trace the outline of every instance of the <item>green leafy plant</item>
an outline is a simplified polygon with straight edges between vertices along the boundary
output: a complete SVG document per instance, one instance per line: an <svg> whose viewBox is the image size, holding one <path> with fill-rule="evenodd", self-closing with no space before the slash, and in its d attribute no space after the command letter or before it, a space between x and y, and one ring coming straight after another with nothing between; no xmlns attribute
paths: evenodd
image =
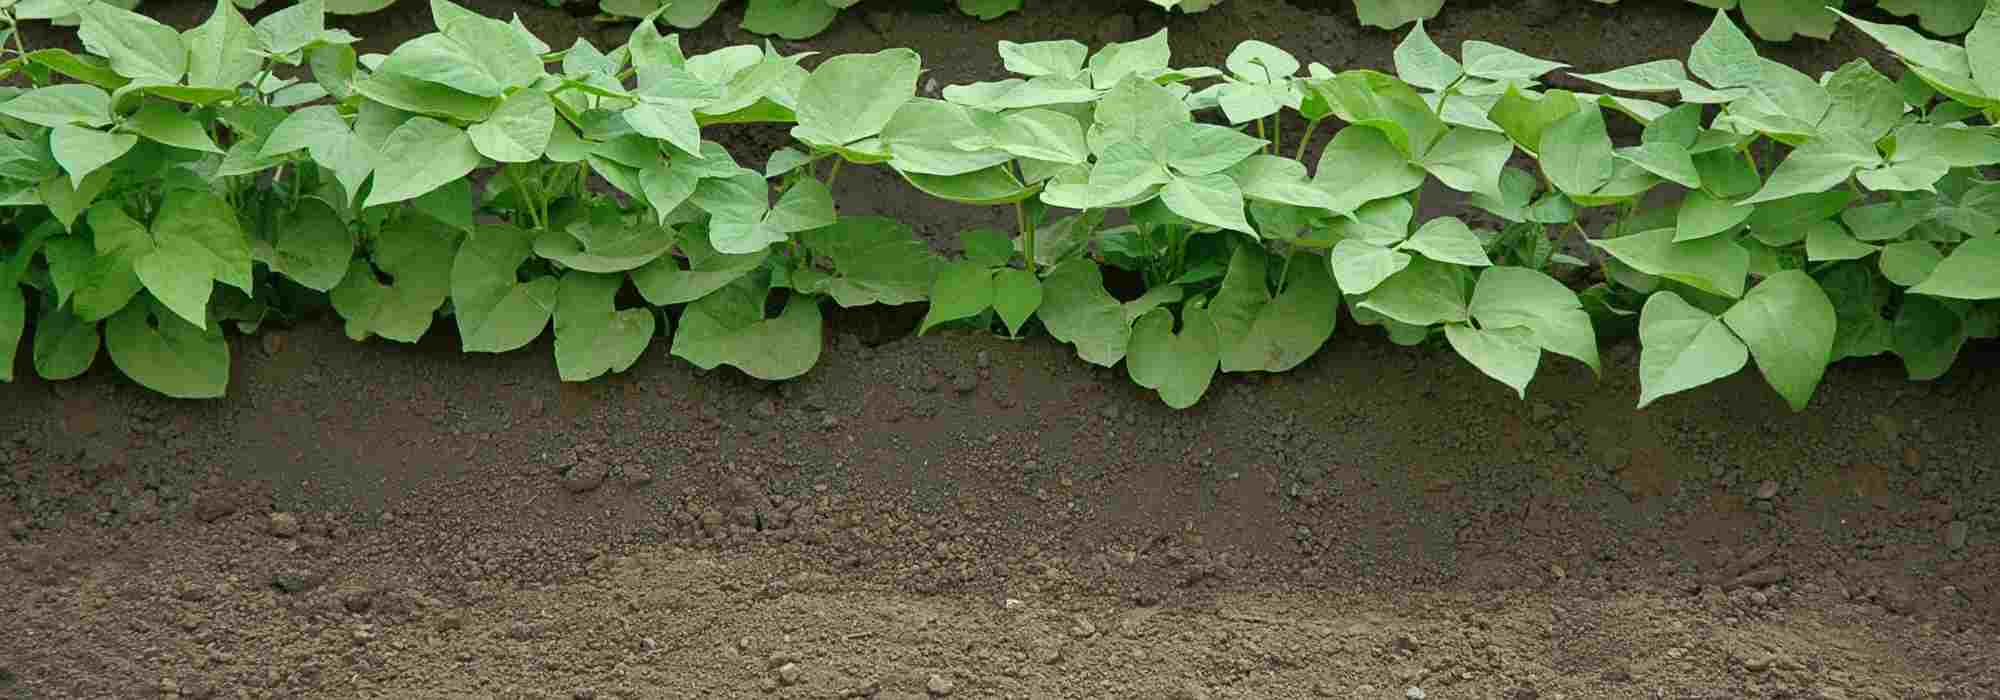
<svg viewBox="0 0 2000 700"><path fill-rule="evenodd" d="M1173 408L1194 406L1221 373L1289 371L1329 341L1341 311L1401 344L1438 343L1523 396L1548 352L1599 370L1598 336L1623 329L1639 336L1641 406L1755 366L1782 399L1802 410L1830 362L1893 352L1918 381L1943 375L1967 341L2000 335L2000 182L1988 178L2000 158L2000 0L1992 0L1959 45L1842 15L1888 47L1910 70L1895 81L1860 60L1816 78L1758 56L1748 37L1721 12L1687 57L1574 76L1607 92L1552 89L1540 81L1565 65L1474 40L1449 53L1417 26L1395 51L1393 73L1307 64L1269 43L1243 42L1220 68L1173 66L1166 32L1093 50L1078 42L999 43L1009 80L944 87L941 100L915 96L922 60L906 48L806 60L749 44L689 57L651 15L609 52L582 41L555 51L521 25L432 0L435 30L382 55L357 55L317 0L285 8L252 25L225 0L203 25L182 33L108 4L78 7L85 54L12 45L0 70L28 84L0 94L0 341L10 373L31 321L34 371L51 380L84 374L102 353L136 382L176 398L221 396L229 377L228 333L330 307L352 338L414 343L447 318L467 352L513 352L552 331L556 371L569 382L627 370L662 335L685 361L778 381L808 372L822 351L824 306L929 304L919 333L953 326L1020 337L1038 328L1094 365L1118 367ZM1014 210L1015 231L967 230L949 259L895 220L839 215L833 194L844 167L888 167L924 197ZM707 125L788 123L793 141L752 170L702 133ZM1417 217L1433 180L1491 218ZM1637 142L1613 141L1616 119L1639 125ZM298 66L305 80L273 78L279 66ZM1283 123L1308 125L1288 143Z"/></svg>
<svg viewBox="0 0 2000 700"><path fill-rule="evenodd" d="M742 28L750 32L793 40L809 38L826 30L838 16L839 12L859 4L860 0L746 0ZM599 7L606 16L616 18L642 18L655 16L680 29L691 29L708 22L723 5L725 0L599 0ZM1023 9L1024 0L952 0L953 7L964 14L983 20L991 20ZM1145 0L1164 9L1193 13L1205 11L1221 0Z"/></svg>
<svg viewBox="0 0 2000 700"><path fill-rule="evenodd" d="M1854 4L1848 0L1686 0L1691 3L1712 9L1738 11L1749 26L1759 37L1773 41L1788 41L1800 35L1821 39L1830 38L1839 22L1839 9ZM1917 18L1924 30L1943 36L1958 36L1969 31L1985 9L1985 0L1878 0L1873 4L1896 16ZM1433 18L1443 9L1446 0L1354 0L1359 20L1365 25L1390 29ZM1600 4L1617 4L1620 0L1591 0Z"/></svg>

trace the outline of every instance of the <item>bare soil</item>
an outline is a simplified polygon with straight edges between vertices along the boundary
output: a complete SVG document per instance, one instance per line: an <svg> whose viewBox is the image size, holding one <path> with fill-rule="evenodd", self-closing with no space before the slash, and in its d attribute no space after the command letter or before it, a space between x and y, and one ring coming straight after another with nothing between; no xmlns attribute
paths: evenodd
<svg viewBox="0 0 2000 700"><path fill-rule="evenodd" d="M444 322L419 346L350 342L323 319L236 340L230 398L201 404L160 399L101 365L81 381L0 386L0 697L997 698L1997 698L2000 684L2000 460L1992 446L2000 352L1978 346L1942 381L1910 384L1892 362L1845 363L1833 369L1809 412L1791 414L1754 373L1635 412L1636 347L1609 345L1604 376L1552 359L1524 403L1441 348L1397 348L1349 324L1307 365L1285 376L1225 377L1195 410L1171 412L1115 371L1092 369L1046 338L1019 342L962 334L910 338L910 310L834 314L821 367L780 385L690 368L658 341L630 373L582 386L557 382L546 341L509 355L462 355ZM997 38L1133 38L1162 22L1138 3L1040 3L1028 14L989 24L914 10L851 12L828 34L791 50L852 51L915 45L943 84L992 77ZM1615 8L1528 1L1454 10L1431 28L1445 44L1480 37L1598 69L1679 54L1707 20L1679 3L1629 1ZM1355 28L1350 9L1232 0L1213 13L1167 20L1186 63L1212 64L1252 34L1320 61L1386 67L1393 37ZM847 213L884 213L910 221L943 244L986 213L919 202L889 175L841 178ZM482 2L517 12L554 44L581 33L610 46L623 31L535 5ZM420 2L349 22L379 50L425 27ZM1831 67L1857 54L1852 35L1778 53L1801 68ZM726 143L746 159L775 145L776 131L741 130ZM728 19L687 39L690 47L746 41ZM206 12L205 3L159 4L179 25Z"/></svg>

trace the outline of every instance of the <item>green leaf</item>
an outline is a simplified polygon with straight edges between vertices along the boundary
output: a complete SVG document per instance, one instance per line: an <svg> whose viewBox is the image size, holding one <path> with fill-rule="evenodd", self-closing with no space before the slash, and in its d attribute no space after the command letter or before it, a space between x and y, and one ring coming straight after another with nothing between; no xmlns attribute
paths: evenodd
<svg viewBox="0 0 2000 700"><path fill-rule="evenodd" d="M507 90L532 84L546 73L531 36L525 36L506 22L465 11L439 10L451 5L443 0L433 0L432 5L439 32L419 36L400 45L383 61L377 72L447 86L477 96L495 98L505 95Z"/></svg>
<svg viewBox="0 0 2000 700"><path fill-rule="evenodd" d="M480 154L465 131L428 117L415 117L405 122L390 133L381 151L387 158L390 154L406 166L376 172L375 182L364 205L370 207L412 199L467 176L480 163Z"/></svg>
<svg viewBox="0 0 2000 700"><path fill-rule="evenodd" d="M652 311L644 308L616 309L615 297L624 281L624 276L574 271L564 274L558 285L554 309L555 357L562 381L579 382L630 369L655 335L656 321Z"/></svg>
<svg viewBox="0 0 2000 700"><path fill-rule="evenodd" d="M1410 325L1425 326L1466 321L1469 317L1468 299L1472 284L1466 267L1414 257L1407 267L1386 279L1367 294L1356 306Z"/></svg>
<svg viewBox="0 0 2000 700"><path fill-rule="evenodd" d="M115 160L131 149L138 141L138 137L127 134L114 134L76 126L65 125L56 127L50 134L50 147L55 159L68 174L72 185L80 188L85 177Z"/></svg>
<svg viewBox="0 0 2000 700"><path fill-rule="evenodd" d="M1601 110L1592 105L1584 105L1576 112L1548 128L1542 135L1540 159L1544 173L1555 186L1570 194L1587 194L1595 191L1611 178L1614 162L1613 145L1607 132Z"/></svg>
<svg viewBox="0 0 2000 700"><path fill-rule="evenodd" d="M1528 56L1509 48L1482 41L1473 40L1464 42L1461 48L1464 59L1464 73L1471 76L1504 82L1535 80L1548 73L1569 65Z"/></svg>
<svg viewBox="0 0 2000 700"><path fill-rule="evenodd" d="M838 10L826 0L749 0L741 26L745 30L756 34L773 35L794 41L809 38L825 30L837 16Z"/></svg>
<svg viewBox="0 0 2000 700"><path fill-rule="evenodd" d="M1682 242L1675 242L1676 229L1662 228L1606 240L1591 240L1592 244L1609 253L1621 262L1643 273L1669 278L1711 293L1734 298L1742 295L1750 260L1749 252L1729 236L1717 236Z"/></svg>
<svg viewBox="0 0 2000 700"><path fill-rule="evenodd" d="M104 343L114 364L123 372L141 385L172 398L190 399L217 398L225 394L229 378L230 352L219 325L203 330L202 326L186 322L148 298L132 304L106 322L104 329Z"/></svg>
<svg viewBox="0 0 2000 700"><path fill-rule="evenodd" d="M828 294L844 308L872 304L899 305L925 300L943 262L911 228L897 221L881 217L842 217L834 224L801 232L800 241L817 255L830 259L836 274L801 287L800 292Z"/></svg>
<svg viewBox="0 0 2000 700"><path fill-rule="evenodd" d="M1757 54L1754 44L1729 18L1725 12L1717 11L1710 26L1691 49L1687 65L1694 75L1719 88L1728 88L1749 85L1757 79L1762 59Z"/></svg>
<svg viewBox="0 0 2000 700"><path fill-rule="evenodd" d="M1927 381L1941 377L1949 370L1968 337L1964 318L1944 302L1928 296L1906 296L1893 323L1892 332L1893 349L1902 360L1910 380Z"/></svg>
<svg viewBox="0 0 2000 700"><path fill-rule="evenodd" d="M1948 256L1938 263L1933 272L1919 284L1909 289L1911 293L1970 300L1984 300L2000 298L2000 239L1988 238L1976 238L1963 242Z"/></svg>
<svg viewBox="0 0 2000 700"><path fill-rule="evenodd" d="M1351 238L1340 240L1331 251L1331 272L1338 281L1341 291L1349 295L1360 295L1375 289L1380 283L1409 266L1413 256L1384 246Z"/></svg>
<svg viewBox="0 0 2000 700"><path fill-rule="evenodd" d="M540 276L523 282L518 270L532 255L533 233L504 225L483 225L476 229L455 256L451 272L451 297L464 352L504 352L522 347L535 339L548 324L555 304L558 282L554 277Z"/></svg>
<svg viewBox="0 0 2000 700"><path fill-rule="evenodd" d="M1921 241L1902 241L1887 245L1883 248L1879 261L1880 268L1885 277L1898 286L1915 287L1929 279L1941 265L1944 258L1932 243Z"/></svg>
<svg viewBox="0 0 2000 700"><path fill-rule="evenodd" d="M541 157L548 145L554 127L555 111L549 96L540 90L529 88L518 90L501 102L486 121L468 127L466 133L479 154L499 162L529 162Z"/></svg>
<svg viewBox="0 0 2000 700"><path fill-rule="evenodd" d="M1758 204L1746 222L1752 232L1768 242L1780 241L1774 245L1787 245L1797 242L1809 224L1828 219L1844 211L1854 195L1848 189L1805 194Z"/></svg>
<svg viewBox="0 0 2000 700"><path fill-rule="evenodd" d="M1351 212L1370 201L1399 195L1418 189L1426 179L1426 171L1421 167L1408 163L1382 131L1367 127L1349 126L1339 131L1322 152L1312 183L1336 199L1335 205L1326 207L1337 212Z"/></svg>
<svg viewBox="0 0 2000 700"><path fill-rule="evenodd" d="M1087 260L1075 260L1056 266L1042 281L1043 301L1037 314L1053 338L1075 346L1080 357L1089 363L1111 368L1125 357L1130 338L1130 324L1123 306L1104 289L1102 273L1094 262Z"/></svg>
<svg viewBox="0 0 2000 700"><path fill-rule="evenodd" d="M348 273L353 256L355 243L347 225L332 207L317 199L306 198L283 216L278 225L271 230L271 254L266 261L271 269L306 287L320 291L330 291L337 287Z"/></svg>
<svg viewBox="0 0 2000 700"><path fill-rule="evenodd" d="M727 363L758 379L770 381L789 379L803 374L815 364L823 348L822 319L816 298L802 294L792 294L778 318L763 317L769 290L768 283L755 275L742 278L685 307L671 353L705 370Z"/></svg>
<svg viewBox="0 0 2000 700"><path fill-rule="evenodd" d="M1257 84L1284 82L1296 74L1300 68L1298 60L1289 53L1280 48L1265 42L1252 39L1241 43L1230 53L1225 62L1225 67L1233 74L1244 81Z"/></svg>
<svg viewBox="0 0 2000 700"><path fill-rule="evenodd" d="M1202 176L1223 172L1262 150L1270 142L1252 137L1232 128L1189 122L1173 126L1165 141L1166 161L1169 166L1183 175Z"/></svg>
<svg viewBox="0 0 2000 700"><path fill-rule="evenodd" d="M180 148L218 154L224 153L212 140L201 124L171 106L159 103L148 103L126 120L125 127L133 132L159 143Z"/></svg>
<svg viewBox="0 0 2000 700"><path fill-rule="evenodd" d="M1732 230L1749 218L1754 211L1753 207L1739 206L1734 202L1714 197L1702 191L1689 192L1678 209L1675 242L1684 242L1709 237Z"/></svg>
<svg viewBox="0 0 2000 700"><path fill-rule="evenodd" d="M879 134L897 112L914 94L921 63L919 56L909 49L892 49L870 54L845 54L828 59L817 67L800 87L796 108L798 125L791 130L794 137L817 146L843 146Z"/></svg>
<svg viewBox="0 0 2000 700"><path fill-rule="evenodd" d="M1474 328L1463 324L1448 324L1444 329L1448 342L1456 352L1488 376L1515 389L1521 398L1525 398L1526 387L1534 378L1540 359L1540 349L1535 345L1532 331L1522 327L1491 329Z"/></svg>
<svg viewBox="0 0 2000 700"><path fill-rule="evenodd" d="M1095 87L1099 89L1111 89L1129 76L1137 75L1141 77L1168 68L1171 56L1168 31L1163 28L1153 34L1134 41L1108 43L1087 61L1087 70Z"/></svg>
<svg viewBox="0 0 2000 700"><path fill-rule="evenodd" d="M154 250L150 236L137 222L128 219L106 223L111 227L125 226L123 231L108 229L95 231L96 247L80 236L61 237L48 241L43 250L57 292L55 302L58 307L68 303L69 311L85 322L94 323L109 317L124 307L144 287L133 269L134 260Z"/></svg>
<svg viewBox="0 0 2000 700"><path fill-rule="evenodd" d="M1221 288L1207 309L1221 339L1220 368L1226 372L1262 371L1271 372L1289 371L1305 361L1330 338L1338 318L1339 293L1320 258L1310 253L1297 252L1286 267L1288 278L1274 298L1267 283L1268 256L1254 246L1245 244L1236 247Z"/></svg>
<svg viewBox="0 0 2000 700"><path fill-rule="evenodd" d="M1364 25L1386 29L1392 29L1414 21L1434 17L1444 4L1444 0L1354 0L1359 21Z"/></svg>
<svg viewBox="0 0 2000 700"><path fill-rule="evenodd" d="M1806 241L1807 259L1811 261L1850 260L1862 258L1880 251L1880 247L1859 241L1843 227L1832 221L1822 220L1809 225L1806 231Z"/></svg>
<svg viewBox="0 0 2000 700"><path fill-rule="evenodd" d="M709 242L708 232L704 226L693 225L678 239L677 248L688 261L685 269L673 255L662 256L631 273L633 282L642 295L651 305L662 306L687 303L702 298L758 269L768 256L766 250L744 255L727 255L716 252Z"/></svg>
<svg viewBox="0 0 2000 700"><path fill-rule="evenodd" d="M1885 309L1891 294L1891 286L1875 271L1874 266L1858 262L1842 262L1825 266L1817 275L1821 285L1835 304L1837 315L1837 332L1832 357L1834 361L1852 357L1870 357L1890 351L1893 340L1892 326L1885 316Z"/></svg>
<svg viewBox="0 0 2000 700"><path fill-rule="evenodd" d="M230 0L218 0L210 16L204 23L181 36L189 58L187 68L188 84L192 86L234 89L255 79L262 68L262 60L253 52L261 43L252 27Z"/></svg>
<svg viewBox="0 0 2000 700"><path fill-rule="evenodd" d="M1832 100L1831 106L1818 128L1824 131L1841 131L1866 141L1874 141L1885 135L1901 121L1905 108L1901 94L1890 79L1878 72L1864 59L1855 59L1831 74L1826 82L1826 89Z"/></svg>
<svg viewBox="0 0 2000 700"><path fill-rule="evenodd" d="M1196 222L1255 235L1245 216L1242 192L1234 180L1223 174L1211 174L1198 177L1176 177L1160 193L1161 201L1176 214Z"/></svg>
<svg viewBox="0 0 2000 700"><path fill-rule="evenodd" d="M1676 91L1689 84L1687 73L1679 59L1661 59L1598 73L1575 73L1570 75L1615 90L1637 92L1663 92Z"/></svg>
<svg viewBox="0 0 2000 700"><path fill-rule="evenodd" d="M1041 281L1029 270L1010 268L1002 268L995 273L993 279L994 296L993 308L1007 326L1011 335L1018 337L1022 327L1027 321L1043 304L1043 289Z"/></svg>
<svg viewBox="0 0 2000 700"><path fill-rule="evenodd" d="M77 11L82 20L78 30L78 37L90 52L109 59L113 70L122 76L147 83L176 84L188 70L189 54L177 31L152 19L105 2L92 2L80 6Z"/></svg>
<svg viewBox="0 0 2000 700"><path fill-rule="evenodd" d="M1662 397L1701 386L1734 374L1748 364L1749 350L1720 318L1689 304L1673 292L1660 292L1650 296L1641 312L1640 325L1641 355L1640 379L1642 391L1638 406L1643 408Z"/></svg>
<svg viewBox="0 0 2000 700"><path fill-rule="evenodd" d="M1762 189L1740 204L1755 204L1798 195L1824 192L1839 185L1864 167L1873 167L1881 162L1881 158L1872 145L1842 134L1827 134L1800 145L1775 169Z"/></svg>
<svg viewBox="0 0 2000 700"><path fill-rule="evenodd" d="M1459 80L1464 74L1461 64L1435 44L1426 31L1422 21L1418 20L1410 32L1392 53L1398 78L1411 85L1431 90L1445 90Z"/></svg>
<svg viewBox="0 0 2000 700"><path fill-rule="evenodd" d="M1502 266L1490 268L1481 274L1474 290L1470 307L1471 316L1486 331L1521 327L1528 331L1527 340L1535 347L1570 357L1586 364L1595 372L1601 371L1595 334L1590 317L1575 293L1558 281L1537 270L1521 267Z"/></svg>
<svg viewBox="0 0 2000 700"><path fill-rule="evenodd" d="M1137 76L1129 76L1113 87L1097 104L1094 123L1089 136L1093 151L1104 154L1108 145L1122 143L1138 144L1147 152L1157 152L1168 137L1180 125L1191 121L1191 112L1181 98L1165 87Z"/></svg>
<svg viewBox="0 0 2000 700"><path fill-rule="evenodd" d="M1701 173L1694 159L1685 148L1675 144L1659 142L1653 142L1634 147L1618 148L1613 154L1621 161L1635 165L1652 174L1692 189L1701 188L1704 184Z"/></svg>
<svg viewBox="0 0 2000 700"><path fill-rule="evenodd" d="M1138 318L1131 331L1130 352L1126 359L1129 377L1140 386L1157 391L1163 402L1175 409L1185 409L1197 403L1210 385L1217 370L1220 341L1217 330L1206 309L1193 302L1182 307L1182 329L1175 333L1173 313L1163 308L1155 309Z"/></svg>
<svg viewBox="0 0 2000 700"><path fill-rule="evenodd" d="M94 362L101 344L99 328L97 322L85 322L60 306L44 303L38 318L33 346L33 361L37 374L46 380L59 381L81 376ZM0 355L7 355L13 345L4 338L5 332L0 330ZM0 316L5 316L7 291L0 291ZM11 371L11 358L0 358L9 360L0 372ZM0 318L0 326L5 326L5 320Z"/></svg>
<svg viewBox="0 0 2000 700"><path fill-rule="evenodd" d="M1576 112L1580 106L1574 94L1566 91L1551 91L1546 94L1523 92L1510 85L1489 113L1489 118L1526 151L1533 153L1539 152L1541 138L1548 128Z"/></svg>
<svg viewBox="0 0 2000 700"><path fill-rule="evenodd" d="M1073 77L1082 72L1089 49L1085 44L1072 40L1032 42L1023 44L1001 39L998 43L998 51L1002 59L1004 68L1010 72L1031 77L1050 75L1062 77Z"/></svg>
<svg viewBox="0 0 2000 700"><path fill-rule="evenodd" d="M942 176L962 175L1010 161L1010 154L979 145L968 147L959 145L981 141L986 132L975 124L970 109L956 104L925 98L914 98L904 103L881 131L882 140L893 155L891 165L899 171Z"/></svg>
<svg viewBox="0 0 2000 700"><path fill-rule="evenodd" d="M925 175L898 171L913 186L930 196L959 203L990 206L1015 203L1034 197L1038 190L1023 185L1016 179L1009 168L1003 164L960 175L950 176Z"/></svg>
<svg viewBox="0 0 2000 700"><path fill-rule="evenodd" d="M472 94L440 84L415 79L393 73L375 72L366 79L352 83L354 91L369 100L398 110L463 121L483 121L497 106L500 100ZM361 114L366 115L368 110L364 108Z"/></svg>
<svg viewBox="0 0 2000 700"><path fill-rule="evenodd" d="M95 85L63 84L29 90L0 104L0 113L33 124L50 127L73 125L100 127L112 124L111 95Z"/></svg>
<svg viewBox="0 0 2000 700"><path fill-rule="evenodd" d="M929 309L920 326L919 335L925 334L937 324L974 316L992 307L994 299L994 269L969 262L954 262L942 268L931 288Z"/></svg>
<svg viewBox="0 0 2000 700"><path fill-rule="evenodd" d="M1478 236L1461 220L1455 217L1439 217L1428 221L1399 246L1397 250L1405 250L1421 254L1432 260L1466 266L1488 266L1492 264Z"/></svg>
<svg viewBox="0 0 2000 700"><path fill-rule="evenodd" d="M961 232L960 237L966 261L982 267L990 268L1006 266L1015 257L1016 249L1013 239L1007 234L991 229L975 229Z"/></svg>
<svg viewBox="0 0 2000 700"><path fill-rule="evenodd" d="M150 230L156 248L134 260L134 271L150 292L164 305L198 328L204 327L213 281L231 285L247 292L251 290L251 257L248 242L232 208L220 197L208 191L177 189L168 192ZM102 203L92 209L90 217L93 230L137 224L118 221L126 216L112 203Z"/></svg>
<svg viewBox="0 0 2000 700"><path fill-rule="evenodd" d="M644 220L633 221L622 215L616 203L600 202L591 207L588 216L570 224L562 231L544 231L534 239L534 251L537 256L556 261L569 268L592 273L616 273L638 269L667 254L676 241L676 231L641 215Z"/></svg>
<svg viewBox="0 0 2000 700"><path fill-rule="evenodd" d="M1083 164L1090 155L1083 126L1074 116L1050 109L1034 108L1006 113L991 125L988 134L992 140L992 147L1014 156L1067 164Z"/></svg>
<svg viewBox="0 0 2000 700"><path fill-rule="evenodd" d="M1450 130L1415 162L1446 185L1458 191L1495 197L1500 197L1500 174L1513 153L1513 144L1504 134L1461 127Z"/></svg>
<svg viewBox="0 0 2000 700"><path fill-rule="evenodd" d="M1985 9L1965 39L1967 58L1973 81L1982 93L1991 98L2000 99L2000 10L1992 0L1987 0Z"/></svg>
<svg viewBox="0 0 2000 700"><path fill-rule="evenodd" d="M1837 325L1836 312L1830 300L1811 277L1797 270L1790 270L1768 277L1723 315L1724 321L1748 346L1766 380L1785 398L1795 411L1803 411L1830 361Z"/></svg>
<svg viewBox="0 0 2000 700"><path fill-rule="evenodd" d="M254 28L259 47L272 54L283 55L297 52L320 40L325 32L325 3L321 0L303 0L270 14L257 22Z"/></svg>

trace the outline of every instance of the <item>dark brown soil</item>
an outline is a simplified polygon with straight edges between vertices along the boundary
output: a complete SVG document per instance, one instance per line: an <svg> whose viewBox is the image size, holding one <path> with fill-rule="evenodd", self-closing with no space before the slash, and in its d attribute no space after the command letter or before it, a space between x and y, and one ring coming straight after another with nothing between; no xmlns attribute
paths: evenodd
<svg viewBox="0 0 2000 700"><path fill-rule="evenodd" d="M1396 348L1350 326L1296 373L1223 379L1197 409L1171 412L1115 372L1090 368L1050 341L878 333L879 314L836 316L821 367L783 385L691 370L658 342L629 374L581 386L558 383L546 341L507 356L461 355L446 323L419 346L350 342L326 321L235 340L230 398L201 404L162 400L100 366L80 382L0 384L0 690L4 697L984 698L2000 698L2000 466L1991 435L2000 407L2000 355L1981 347L1938 383L1908 383L1891 362L1837 366L1807 413L1792 415L1754 373L1635 412L1635 348L1611 345L1603 379L1553 359L1524 403L1444 350ZM1444 40L1481 37L1598 68L1677 54L1707 20L1678 4L1628 2L1612 9L1533 1L1454 11L1432 28ZM1058 10L1041 0L1030 15L981 25L948 14L855 12L805 50L848 51L916 45L943 84L992 76L996 38L1130 38L1160 22L1133 2ZM1186 63L1211 63L1252 32L1327 63L1388 65L1389 36L1355 29L1349 11L1234 0L1213 13L1170 21ZM848 213L890 213L944 239L984 213L919 203L889 176L841 178ZM419 2L354 23L378 48L424 25ZM572 31L613 33L559 12L508 4L556 44ZM1800 66L1829 67L1854 54L1849 35L1786 52ZM740 158L768 149L769 133L732 134ZM747 40L725 29L690 36L690 46Z"/></svg>

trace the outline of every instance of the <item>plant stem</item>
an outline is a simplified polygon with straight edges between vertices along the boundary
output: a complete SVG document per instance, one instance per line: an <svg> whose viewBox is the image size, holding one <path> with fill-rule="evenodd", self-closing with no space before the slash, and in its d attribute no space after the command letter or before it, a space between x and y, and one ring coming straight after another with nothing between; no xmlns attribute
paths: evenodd
<svg viewBox="0 0 2000 700"><path fill-rule="evenodd" d="M1273 136L1269 151L1272 155L1276 155L1281 152L1283 135L1282 128L1282 113L1273 116Z"/></svg>
<svg viewBox="0 0 2000 700"><path fill-rule="evenodd" d="M1435 109L1434 116L1441 118L1444 107L1449 98L1455 91L1465 78L1465 76L1461 75L1450 83L1440 94L1438 103Z"/></svg>
<svg viewBox="0 0 2000 700"><path fill-rule="evenodd" d="M826 184L829 190L833 188L841 168L845 161L844 158L836 158L830 168Z"/></svg>
<svg viewBox="0 0 2000 700"><path fill-rule="evenodd" d="M1022 238L1023 252L1027 270L1038 275L1038 268L1036 252L1036 233L1034 225L1029 220L1026 214L1024 205L1017 201L1014 206L1017 217L1017 226Z"/></svg>
<svg viewBox="0 0 2000 700"><path fill-rule="evenodd" d="M1289 280L1289 271L1295 256L1291 245L1285 244L1285 251L1286 258L1281 270L1281 275L1278 284L1278 292L1282 294Z"/></svg>
<svg viewBox="0 0 2000 700"><path fill-rule="evenodd" d="M1320 119L1309 120L1308 126L1304 135L1299 142L1294 156L1294 160L1303 161L1303 156L1317 128L1322 120Z"/></svg>
<svg viewBox="0 0 2000 700"><path fill-rule="evenodd" d="M1262 118L1255 120L1258 138L1265 139L1267 135L1264 121Z"/></svg>

